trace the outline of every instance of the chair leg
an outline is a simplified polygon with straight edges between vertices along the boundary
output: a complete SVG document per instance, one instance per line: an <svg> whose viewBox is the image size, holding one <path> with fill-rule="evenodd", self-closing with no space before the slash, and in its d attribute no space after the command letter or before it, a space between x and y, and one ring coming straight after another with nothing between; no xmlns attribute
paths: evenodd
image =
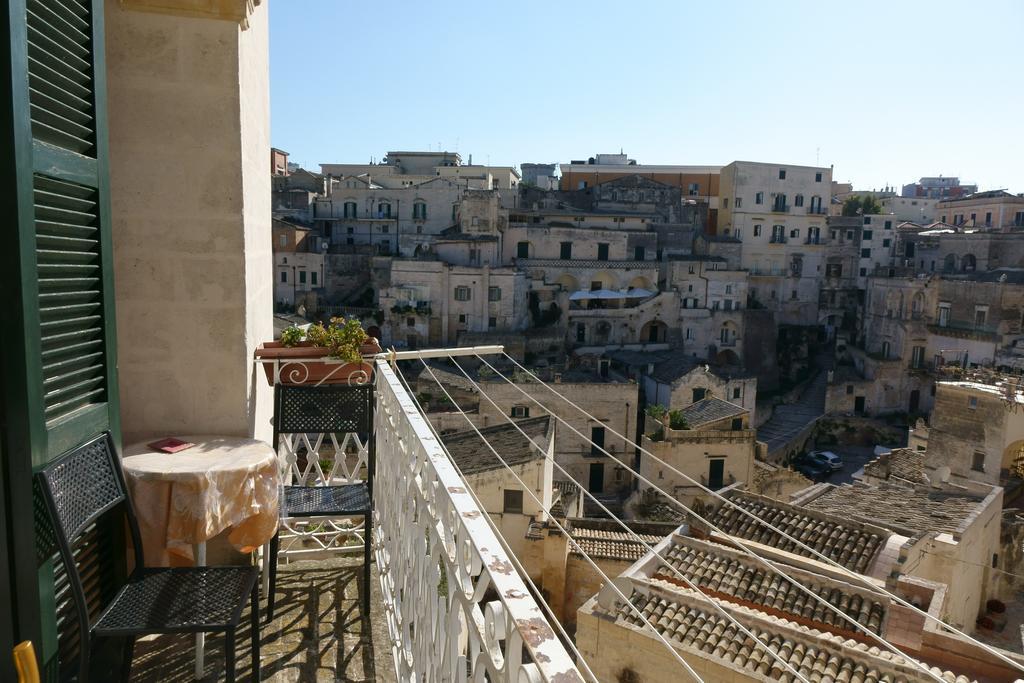
<svg viewBox="0 0 1024 683"><path fill-rule="evenodd" d="M128 683L130 679L130 675L132 663L135 639L135 636L127 636L123 651L124 660L122 666L122 679L123 683Z"/></svg>
<svg viewBox="0 0 1024 683"><path fill-rule="evenodd" d="M261 680L261 674L259 616L259 591L258 586L254 586L251 597L251 616L250 620L251 636L251 655L252 681L257 682Z"/></svg>
<svg viewBox="0 0 1024 683"><path fill-rule="evenodd" d="M364 618L369 619L371 585L370 587L371 574L370 570L372 530L371 525L371 518L368 516L364 518L364 556L363 579L363 610Z"/></svg>
<svg viewBox="0 0 1024 683"><path fill-rule="evenodd" d="M267 608L266 621L269 622L273 620L274 616L276 597L276 587L277 569L279 546L279 530L270 541L270 551L267 560L269 563L269 588L267 596Z"/></svg>
<svg viewBox="0 0 1024 683"><path fill-rule="evenodd" d="M235 628L231 627L225 633L225 654L226 664L225 683L235 683L236 673L236 656L235 647L236 635Z"/></svg>

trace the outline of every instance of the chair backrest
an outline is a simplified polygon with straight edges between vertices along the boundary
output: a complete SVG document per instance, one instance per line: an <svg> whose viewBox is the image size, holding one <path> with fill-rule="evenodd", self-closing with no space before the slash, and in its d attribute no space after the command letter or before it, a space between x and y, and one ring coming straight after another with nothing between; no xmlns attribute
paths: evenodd
<svg viewBox="0 0 1024 683"><path fill-rule="evenodd" d="M54 578L59 583L67 582L71 604L58 604L58 613L66 611L73 631L61 634L61 670L74 665L68 659L78 658L79 681L88 679L91 625L107 601L114 596L125 578L124 546L120 542L127 517L136 569L143 567L142 547L137 522L132 510L121 466L110 435L106 433L62 455L39 470L35 476L36 492L45 505L52 537L48 539L58 549L64 573ZM90 576L88 591L83 584L83 573ZM65 649L64 641L78 646Z"/></svg>
<svg viewBox="0 0 1024 683"><path fill-rule="evenodd" d="M371 491L375 466L375 447L373 435L374 389L373 384L357 385L334 384L317 386L280 384L275 387L274 444L282 460L282 466L296 485L329 485L361 481L360 471L365 467L367 483ZM350 447L357 452L355 458L344 454ZM305 458L300 457L300 450L305 450Z"/></svg>

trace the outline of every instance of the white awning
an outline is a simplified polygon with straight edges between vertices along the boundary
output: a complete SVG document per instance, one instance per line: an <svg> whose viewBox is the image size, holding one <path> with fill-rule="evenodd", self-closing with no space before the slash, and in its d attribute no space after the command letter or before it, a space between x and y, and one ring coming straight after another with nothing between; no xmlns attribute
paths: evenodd
<svg viewBox="0 0 1024 683"><path fill-rule="evenodd" d="M636 288L628 291L619 291L603 289L593 290L581 290L573 293L569 296L570 301L607 299L647 298L655 293L642 288Z"/></svg>

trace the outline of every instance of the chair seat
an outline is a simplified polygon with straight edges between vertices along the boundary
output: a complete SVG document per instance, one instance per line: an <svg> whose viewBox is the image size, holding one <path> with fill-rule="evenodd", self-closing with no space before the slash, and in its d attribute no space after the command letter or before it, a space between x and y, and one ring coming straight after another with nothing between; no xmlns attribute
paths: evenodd
<svg viewBox="0 0 1024 683"><path fill-rule="evenodd" d="M368 514L370 507L369 489L365 483L335 486L284 486L283 516L299 517L356 515Z"/></svg>
<svg viewBox="0 0 1024 683"><path fill-rule="evenodd" d="M237 567L199 567L141 570L124 586L100 617L93 629L96 635L105 636L137 634L195 632L224 630L238 626L242 610L254 587L259 574L257 567L241 566Z"/></svg>

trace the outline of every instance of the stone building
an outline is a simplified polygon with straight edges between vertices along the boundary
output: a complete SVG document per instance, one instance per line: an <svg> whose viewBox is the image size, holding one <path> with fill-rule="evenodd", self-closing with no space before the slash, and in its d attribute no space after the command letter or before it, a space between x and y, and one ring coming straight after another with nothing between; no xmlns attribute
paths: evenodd
<svg viewBox="0 0 1024 683"><path fill-rule="evenodd" d="M625 523L629 531L616 521L604 519L562 518L559 523L568 533L567 537L552 523L532 525L526 537L523 562L528 573L534 580L558 619L570 634L575 631L577 610L600 589L605 580L603 575L615 578L645 554L648 546L653 546L673 530L674 524L630 521ZM599 573L591 562L597 565Z"/></svg>
<svg viewBox="0 0 1024 683"><path fill-rule="evenodd" d="M859 484L827 487L823 492L814 490L799 502L805 509L830 514L836 518L869 521L893 532L886 544L887 551L898 547L898 572L947 586L941 615L948 623L971 632L989 597L993 576L992 568L998 561L1003 491L1001 487L978 484L950 487L922 477L907 479L891 476L878 484ZM902 451L915 458L922 456L911 451Z"/></svg>
<svg viewBox="0 0 1024 683"><path fill-rule="evenodd" d="M976 192L962 196L939 199L934 212L939 215L939 220L958 226L1004 230L1024 227L1024 194L1013 194L1004 190Z"/></svg>
<svg viewBox="0 0 1024 683"><path fill-rule="evenodd" d="M673 256L664 266L667 287L674 292L678 305L678 320L667 319L667 332L675 338L675 346L690 356L729 365L741 365L744 354L744 312L748 302L748 272L731 264L723 256Z"/></svg>
<svg viewBox="0 0 1024 683"><path fill-rule="evenodd" d="M573 160L568 164L560 164L561 177L560 190L587 190L608 182L632 176L638 176L647 180L677 188L682 191L683 197L700 205L706 213L700 219L714 235L719 207L719 182L721 167L714 166L659 165L639 164L627 158L626 154L599 154L584 160Z"/></svg>
<svg viewBox="0 0 1024 683"><path fill-rule="evenodd" d="M1015 378L985 379L980 377L976 380L937 381L934 407L928 421L926 435L918 440L927 447L927 464L931 469L946 468L941 475L953 482L979 482L995 485L1024 475L1024 397Z"/></svg>
<svg viewBox="0 0 1024 683"><path fill-rule="evenodd" d="M554 421L547 415L517 422L517 426L505 423L481 428L479 433L500 453L503 463L487 448L476 431L464 429L441 437L446 449L483 508L493 519L503 538L509 543L511 551L520 559L524 558L527 533L531 523L544 523L552 506L553 479L551 459L553 455L555 428ZM524 482L529 488L529 493L523 489Z"/></svg>
<svg viewBox="0 0 1024 683"><path fill-rule="evenodd" d="M776 312L779 324L814 325L818 323L819 280L823 270L826 221L832 174L831 168L798 166L736 161L721 169L721 207L719 211L719 233L742 240L742 266L750 271L750 286L763 306Z"/></svg>
<svg viewBox="0 0 1024 683"><path fill-rule="evenodd" d="M737 366L710 365L675 353L654 355L649 361L652 366L643 375L643 388L648 405L658 404L670 409L683 409L706 398L717 398L740 406L749 413L749 422L755 424L757 378Z"/></svg>
<svg viewBox="0 0 1024 683"><path fill-rule="evenodd" d="M629 471L599 449L605 449L616 458L632 466L635 461L635 449L612 431L634 440L637 436L639 389L635 382L584 370L569 370L547 377L554 389L594 417L594 421L581 414L578 410L550 392L538 388L524 377L515 377L516 387L499 378L480 376L480 387L497 404L497 408L485 399L480 399L478 410L480 424L488 425L504 422L506 416L518 419L532 418L544 413L538 406L523 395L520 388L529 393L543 405L546 410L564 420L571 428L560 423L555 435L554 454L556 460L574 480L591 492L615 494L624 492L632 485L632 476ZM555 476L562 480L566 475L559 470Z"/></svg>
<svg viewBox="0 0 1024 683"><path fill-rule="evenodd" d="M449 264L439 260L407 259L389 259L386 265L386 279L379 281L378 306L384 313L385 319L381 327L383 344L404 348L456 345L462 333L508 332L525 330L528 324L527 284L526 275L514 268Z"/></svg>
<svg viewBox="0 0 1024 683"><path fill-rule="evenodd" d="M638 610L705 681L771 681L786 675L783 668L720 613L722 609L794 667L837 680L921 680L922 672L906 659L881 653L864 631L881 636L946 679L967 681L979 678L1015 679L1012 669L978 646L944 632L937 624L879 592L871 577L878 577L890 591L932 615L949 618L950 585L902 572L900 545L915 542L885 528L808 507L795 507L750 494L736 494L729 497L750 512L769 517L778 528L805 538L810 545L847 568L854 576L829 568L777 534L752 523L735 509L723 507L712 513L711 521L724 532L739 537L759 556L770 560L792 580L783 579L727 542L715 529L690 519L617 578L615 584L637 611L628 607L609 585L579 609L575 642L600 680L675 681L679 676L677 659L636 615ZM855 632L847 622L808 597L797 585L822 597L864 630ZM691 590L680 574L699 587L705 594ZM980 517L967 527L969 532L982 521Z"/></svg>
<svg viewBox="0 0 1024 683"><path fill-rule="evenodd" d="M647 415L642 446L653 455L642 454L639 470L642 476L687 505L706 497L702 489L695 482L714 490L740 483L751 483L753 476L753 466L757 449L756 434L749 422L749 412L741 406L718 398L708 397L679 410L678 415L686 427L673 429L667 418L659 421Z"/></svg>
<svg viewBox="0 0 1024 683"><path fill-rule="evenodd" d="M325 271L325 242L311 228L274 218L272 222L272 232L274 263L274 303L292 306L307 299L309 295L315 291L323 291Z"/></svg>
<svg viewBox="0 0 1024 683"><path fill-rule="evenodd" d="M825 246L823 268L819 283L818 322L825 326L830 339L839 331L857 333L858 312L863 301L863 289L859 271L861 234L863 221L858 217L829 216L827 220L828 228L828 239Z"/></svg>

